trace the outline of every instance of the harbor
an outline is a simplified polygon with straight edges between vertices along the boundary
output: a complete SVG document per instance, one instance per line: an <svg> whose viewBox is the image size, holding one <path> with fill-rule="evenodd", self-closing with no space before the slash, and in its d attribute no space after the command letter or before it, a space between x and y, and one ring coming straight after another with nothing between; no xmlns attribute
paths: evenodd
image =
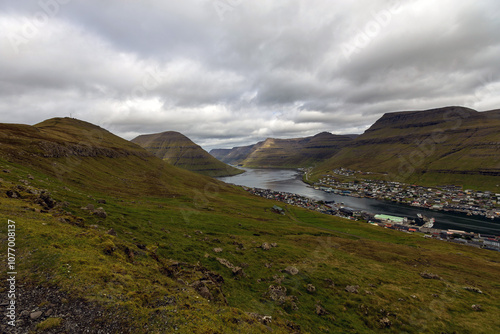
<svg viewBox="0 0 500 334"><path fill-rule="evenodd" d="M291 193L276 191L269 189L253 188L244 186L243 189L254 195L282 202L286 204L304 208L309 210L313 210L325 214L332 215L356 221L363 221L375 226L381 227L408 233L420 233L423 237L436 239L481 248L497 251L500 251L500 237L491 234L470 232L453 229L440 229L434 228L435 219L419 213L413 219L406 217L402 217L383 214L375 214L346 207L343 203L338 203L319 201L303 196ZM285 214L285 210L276 205L271 209L278 213Z"/></svg>
<svg viewBox="0 0 500 334"><path fill-rule="evenodd" d="M242 186L253 194L282 202L288 205L292 205L353 220L360 220L384 228L392 229L407 233L421 233L427 237L479 247L497 249L500 245L497 238L500 234L500 219L494 218L488 218L484 215L473 215L466 212L438 210L429 205L434 198L427 194L427 198L422 193L423 205L418 205L412 202L397 201L398 197L391 194L381 195L375 198L366 193L362 194L346 189L341 190L323 185L310 186L302 181L303 171L293 170L267 169L247 169L246 173L232 177L218 178L226 182ZM372 187L372 194L381 194L382 189ZM400 189L394 185L391 189ZM416 187L415 193L421 191Z"/></svg>

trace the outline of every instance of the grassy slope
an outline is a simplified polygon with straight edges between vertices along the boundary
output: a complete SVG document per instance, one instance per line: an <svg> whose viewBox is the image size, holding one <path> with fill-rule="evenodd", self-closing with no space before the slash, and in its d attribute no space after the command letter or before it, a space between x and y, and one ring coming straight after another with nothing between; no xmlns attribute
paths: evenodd
<svg viewBox="0 0 500 334"><path fill-rule="evenodd" d="M214 177L234 175L242 173L243 171L228 165L216 159L185 136L177 132L169 131L169 132L147 135L141 135L131 141L134 142L160 158L175 166L200 173L201 174Z"/></svg>
<svg viewBox="0 0 500 334"><path fill-rule="evenodd" d="M52 163L66 164L68 158L26 158L25 154L8 155L3 138L0 168L12 171L2 175L0 198L0 216L2 220L13 219L17 222L19 279L40 284L50 284L92 301L127 310L129 319L138 329L134 332L172 332L177 328L179 333L253 333L268 332L266 326L252 319L246 312L253 312L274 317L269 325L275 333L290 333L298 324L304 333L338 332L367 333L377 331L402 332L429 332L494 333L500 326L497 315L500 308L500 254L431 240L315 213L288 206L286 216L270 212L273 202L248 195L234 187L168 165L155 158L108 158L100 157L78 158L63 175L51 168ZM31 186L50 190L54 199L70 203L66 208L43 212L26 191L20 191L23 199L6 198L6 191L26 179L28 174L32 175ZM219 274L225 279L220 288L208 284L215 300L210 302L200 296L190 284L200 279L207 279L207 271ZM282 305L263 296L271 284L287 287L287 294L296 296L297 311L289 301ZM245 277L234 276L230 270L219 263L217 256L244 267ZM101 219L80 208L88 204L102 205L108 214L107 219ZM110 135L99 143L108 142L118 149L127 144ZM422 270L438 274L443 280L425 280L418 275ZM352 294L344 291L345 285L360 285L359 294ZM258 247L264 242L277 242L279 246L266 251ZM295 277L282 271L291 264L300 270ZM317 316L314 309L319 302L330 315ZM379 322L385 316L392 322L392 328L383 330ZM464 290L464 286L475 286L485 293L479 294ZM73 225L76 216L85 218L84 226ZM483 312L476 312L471 309L471 304L482 304ZM5 229L1 229L2 253L5 248ZM141 179L136 167L151 176ZM111 227L117 232L117 237L106 234ZM316 292L307 292L308 283L316 287ZM97 204L96 199L106 199L107 204ZM223 248L222 253L215 253L213 248ZM336 286L331 286L324 279L331 279ZM162 185L153 189L148 182ZM65 137L70 125L64 124ZM119 188L124 181L129 187ZM85 180L91 173L94 179Z"/></svg>
<svg viewBox="0 0 500 334"><path fill-rule="evenodd" d="M465 108L452 107L426 111L393 113L386 114L361 136L356 139L352 146L346 148L317 167L313 172L315 179L333 168L344 167L370 172L389 173L382 178L429 185L452 184L462 184L467 188L474 188L500 191L499 176L494 176L489 173L500 173L499 146L500 113L496 111L479 113Z"/></svg>

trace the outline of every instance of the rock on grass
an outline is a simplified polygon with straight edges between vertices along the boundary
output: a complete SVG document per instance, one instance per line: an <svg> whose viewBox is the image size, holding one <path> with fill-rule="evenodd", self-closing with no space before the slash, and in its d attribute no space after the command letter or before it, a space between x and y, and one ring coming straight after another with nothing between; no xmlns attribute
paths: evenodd
<svg viewBox="0 0 500 334"><path fill-rule="evenodd" d="M351 293L358 293L359 285L348 285L350 286L346 286L345 291Z"/></svg>
<svg viewBox="0 0 500 334"><path fill-rule="evenodd" d="M420 275L422 278L427 279L432 279L441 280L441 277L439 275L431 273L425 272L421 272Z"/></svg>
<svg viewBox="0 0 500 334"><path fill-rule="evenodd" d="M284 271L289 274L292 275L296 275L300 272L299 271L296 267L292 266L287 266L289 267L286 267Z"/></svg>

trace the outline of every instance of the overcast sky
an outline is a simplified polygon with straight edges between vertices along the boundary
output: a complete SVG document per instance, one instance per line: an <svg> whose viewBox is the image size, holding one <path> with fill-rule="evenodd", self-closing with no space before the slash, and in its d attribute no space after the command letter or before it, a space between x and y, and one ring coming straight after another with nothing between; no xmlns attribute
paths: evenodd
<svg viewBox="0 0 500 334"><path fill-rule="evenodd" d="M329 0L184 0L180 1L140 0L42 0L38 1L0 0L0 122L35 124L48 118L70 116L97 124L126 139L131 139L140 134L175 130L183 133L208 150L250 144L269 137L282 138L301 137L327 131L337 134L361 133L386 112L432 108L450 105L462 105L481 111L500 108L500 2L496 0L433 0L395 1L375 0L351 1Z"/></svg>

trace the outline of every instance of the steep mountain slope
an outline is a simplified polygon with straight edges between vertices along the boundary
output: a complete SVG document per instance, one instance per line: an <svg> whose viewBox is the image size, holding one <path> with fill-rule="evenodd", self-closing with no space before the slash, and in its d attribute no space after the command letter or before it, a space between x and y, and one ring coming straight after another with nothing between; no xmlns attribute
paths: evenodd
<svg viewBox="0 0 500 334"><path fill-rule="evenodd" d="M172 131L166 132L139 136L131 141L134 142L165 161L175 166L213 177L235 175L243 172L216 159L188 138L180 133Z"/></svg>
<svg viewBox="0 0 500 334"><path fill-rule="evenodd" d="M178 168L165 164L139 146L114 135L99 127L89 123L69 118L54 118L32 126L9 124L0 124L0 151L4 157L21 164L26 163L47 174L60 179L92 189L102 189L103 185L106 192L126 193L131 194L171 195L197 184L210 182L210 178L193 177L193 174Z"/></svg>
<svg viewBox="0 0 500 334"><path fill-rule="evenodd" d="M213 150L209 152L221 160L229 163L236 164L246 167L283 168L309 167L315 164L330 157L352 141L352 136L348 136L334 135L328 132L324 132L311 137L288 139L279 139L269 138L254 145L240 147L236 147L231 150Z"/></svg>
<svg viewBox="0 0 500 334"><path fill-rule="evenodd" d="M345 148L316 168L313 173L318 176L338 167L342 167L369 172L384 173L388 179L429 184L462 184L467 187L489 188L489 190L500 190L500 118L500 112L496 110L483 112L461 107L448 107L430 110L387 113L353 142L351 146Z"/></svg>
<svg viewBox="0 0 500 334"><path fill-rule="evenodd" d="M252 196L238 188L170 165L140 147L91 124L71 119L52 119L35 126L0 124L0 219L5 225L0 230L0 246L4 255L9 246L15 251L16 290L16 328L1 322L0 331L6 333L44 332L49 333L160 333L317 333L325 332L384 333L450 332L493 333L499 328L500 292L500 253L424 238L325 215L291 206L284 206L285 214L276 214L271 209L276 202ZM5 315L10 286L2 283L0 309ZM0 280L7 282L7 270L1 270ZM15 236L7 229L15 224Z"/></svg>
<svg viewBox="0 0 500 334"><path fill-rule="evenodd" d="M221 161L223 161L220 159L222 159L226 156L231 152L231 149L213 149L208 153L217 159Z"/></svg>
<svg viewBox="0 0 500 334"><path fill-rule="evenodd" d="M259 143L251 145L238 147L230 149L212 149L209 153L218 159L224 162L235 165L242 165L242 161L249 155L253 152L253 148L257 145L259 145Z"/></svg>

